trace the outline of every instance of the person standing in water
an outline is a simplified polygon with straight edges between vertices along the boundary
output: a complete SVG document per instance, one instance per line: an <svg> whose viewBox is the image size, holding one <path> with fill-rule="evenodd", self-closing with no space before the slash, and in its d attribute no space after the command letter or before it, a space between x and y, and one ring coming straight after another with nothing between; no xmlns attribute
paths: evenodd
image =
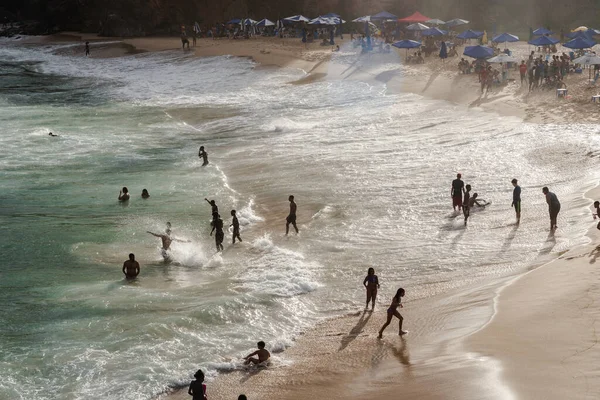
<svg viewBox="0 0 600 400"><path fill-rule="evenodd" d="M294 201L294 196L290 195L288 199L290 203L290 210L289 214L286 219L286 235L288 235L289 231L289 226L291 223L298 235L299 231L296 225L296 212L297 206L295 202Z"/></svg>
<svg viewBox="0 0 600 400"><path fill-rule="evenodd" d="M128 192L128 188L124 186L120 192L118 199L120 202L124 202L129 200L130 198L130 196Z"/></svg>
<svg viewBox="0 0 600 400"><path fill-rule="evenodd" d="M544 187L543 192L546 198L546 201L549 207L550 223L550 232L554 232L557 227L557 217L561 207L560 203L557 197L554 193L550 192L549 191L548 187Z"/></svg>
<svg viewBox="0 0 600 400"><path fill-rule="evenodd" d="M206 391L206 385L203 383L205 378L204 374L202 370L198 370L193 376L197 379L191 382L188 390L188 394L192 396L192 400L207 400Z"/></svg>
<svg viewBox="0 0 600 400"><path fill-rule="evenodd" d="M233 227L233 243L234 245L236 241L236 237L241 243L243 241L242 240L239 233L239 223L238 219L236 215L236 210L231 210L232 222L231 226Z"/></svg>
<svg viewBox="0 0 600 400"><path fill-rule="evenodd" d="M173 241L187 243L190 241L177 239L171 237L171 223L167 221L167 225L166 229L165 234L158 234L148 231L146 232L152 235L161 239L162 243L161 253L166 262L170 258L168 252Z"/></svg>
<svg viewBox="0 0 600 400"><path fill-rule="evenodd" d="M208 157L208 155L204 148L204 146L200 146L198 156L203 159L203 163L202 165L203 167L209 164Z"/></svg>
<svg viewBox="0 0 600 400"><path fill-rule="evenodd" d="M368 268L368 275L364 278L363 284L366 289L366 304L365 309L368 309L369 303L371 300L372 304L372 310L374 309L377 295L377 291L380 286L379 284L377 274L376 276L374 268Z"/></svg>
<svg viewBox="0 0 600 400"><path fill-rule="evenodd" d="M215 213L218 214L218 207L216 204L215 200L208 200L206 197L205 200L206 201L211 205L211 212L214 218L214 215Z"/></svg>
<svg viewBox="0 0 600 400"><path fill-rule="evenodd" d="M85 46L85 55L86 57L90 55L90 52L89 41L86 41Z"/></svg>
<svg viewBox="0 0 600 400"><path fill-rule="evenodd" d="M150 197L149 193L148 193L147 189L143 189L141 197L144 199L146 199Z"/></svg>
<svg viewBox="0 0 600 400"><path fill-rule="evenodd" d="M466 188L465 193L464 191L463 206L464 223L465 227L467 225L467 221L470 215L470 205L469 207L470 201L470 195L471 185L467 184L465 188Z"/></svg>
<svg viewBox="0 0 600 400"><path fill-rule="evenodd" d="M223 244L224 236L223 225L223 221L218 213L213 213L212 229L210 235L211 236L216 230L215 239L216 247L218 252L224 250Z"/></svg>
<svg viewBox="0 0 600 400"><path fill-rule="evenodd" d="M403 288L399 288L396 293L392 300L391 304L387 311L387 321L382 327L379 332L378 338L382 338L383 332L391 322L392 319L395 315L399 320L399 335L403 335L407 333L407 331L402 330L403 321L403 317L397 310L398 307L403 308L403 306L401 302L401 298L405 295L405 291Z"/></svg>
<svg viewBox="0 0 600 400"><path fill-rule="evenodd" d="M132 252L129 255L129 260L125 261L123 265L122 271L125 275L127 279L133 279L137 277L139 275L140 271L140 267L139 263L135 260L135 256Z"/></svg>
<svg viewBox="0 0 600 400"><path fill-rule="evenodd" d="M459 212L462 207L462 195L464 192L464 183L461 179L461 175L459 172L456 179L452 181L451 191L451 195L453 202L453 207L456 212L457 208Z"/></svg>
<svg viewBox="0 0 600 400"><path fill-rule="evenodd" d="M518 225L520 224L521 210L521 189L518 183L517 179L513 179L511 182L514 188L513 191L513 200L511 206L512 207L514 207L516 215L516 224Z"/></svg>

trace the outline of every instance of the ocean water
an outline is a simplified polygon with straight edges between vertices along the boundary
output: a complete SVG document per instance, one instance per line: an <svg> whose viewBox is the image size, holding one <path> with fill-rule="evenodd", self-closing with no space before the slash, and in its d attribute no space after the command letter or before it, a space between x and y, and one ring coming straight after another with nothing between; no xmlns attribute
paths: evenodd
<svg viewBox="0 0 600 400"><path fill-rule="evenodd" d="M201 59L176 51L103 60L60 55L63 46L26 46L4 41L0 49L0 216L2 260L0 264L0 399L147 399L186 383L200 366L213 377L219 370L237 368L239 358L262 339L274 353L274 369L287 363L280 351L293 344L294 337L323 319L358 310L364 303L363 279L368 267L374 266L381 281L380 308L400 285L406 288L408 300L455 290L463 285L514 274L583 242L591 218L584 192L596 184L599 141L596 126L531 125L514 118L386 90L382 82L332 78L306 85L289 84L305 75L299 70L258 68L251 61L226 57ZM450 183L458 171L491 206L472 213L468 228L451 210ZM209 227L210 209L204 198L216 199L227 226L231 209L238 209L244 242L230 247L231 234L225 233L226 251L217 255ZM563 203L556 237L549 236L547 210L540 188L549 185ZM189 242L174 242L170 264L162 261L158 240L145 232L162 231L169 220L175 237ZM300 234L283 237L290 193L296 196ZM518 229L510 206L514 176L523 186L523 218ZM394 54L368 63L374 73L405 72ZM120 267L132 251L143 266L137 281L125 282ZM334 58L334 66L355 65L360 56L347 48ZM116 202L120 187L128 186L133 196L126 206ZM211 164L203 169L197 155L199 145L206 146ZM150 190L150 200L139 197L143 188Z"/></svg>

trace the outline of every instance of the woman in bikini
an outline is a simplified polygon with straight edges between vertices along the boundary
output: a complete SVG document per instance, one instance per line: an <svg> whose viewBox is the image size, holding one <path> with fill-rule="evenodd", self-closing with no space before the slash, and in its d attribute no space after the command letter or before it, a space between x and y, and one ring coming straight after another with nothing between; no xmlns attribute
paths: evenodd
<svg viewBox="0 0 600 400"><path fill-rule="evenodd" d="M408 333L402 330L403 318L401 314L397 310L398 307L403 308L403 306L401 303L401 298L405 295L405 291L403 288L399 288L396 293L392 300L391 304L387 311L387 321L382 327L379 332L379 338L382 338L382 333L391 322L394 315L399 319L399 336Z"/></svg>
<svg viewBox="0 0 600 400"><path fill-rule="evenodd" d="M377 291L379 287L378 277L375 274L374 268L368 268L368 275L364 278L363 284L366 288L366 305L365 309L368 309L369 303L371 300L372 304L372 309L374 309L377 295Z"/></svg>

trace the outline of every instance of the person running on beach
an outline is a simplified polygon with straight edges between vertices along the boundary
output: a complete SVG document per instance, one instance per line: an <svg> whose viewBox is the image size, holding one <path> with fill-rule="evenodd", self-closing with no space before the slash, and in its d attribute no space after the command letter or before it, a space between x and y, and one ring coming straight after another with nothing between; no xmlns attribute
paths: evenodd
<svg viewBox="0 0 600 400"><path fill-rule="evenodd" d="M224 248L222 244L224 239L223 222L218 213L213 213L212 229L210 235L211 236L216 229L215 239L216 247L218 252L223 250Z"/></svg>
<svg viewBox="0 0 600 400"><path fill-rule="evenodd" d="M523 59L522 62L519 67L521 82L521 87L527 80L527 69L528 71L527 65Z"/></svg>
<svg viewBox="0 0 600 400"><path fill-rule="evenodd" d="M557 217L561 207L560 203L556 195L549 191L548 187L544 187L543 192L546 198L546 201L549 207L550 223L550 231L553 232L557 227Z"/></svg>
<svg viewBox="0 0 600 400"><path fill-rule="evenodd" d="M120 192L118 199L120 202L124 202L129 200L130 198L130 196L128 192L128 188L124 186Z"/></svg>
<svg viewBox="0 0 600 400"><path fill-rule="evenodd" d="M380 286L379 284L377 274L376 276L374 268L368 268L368 275L364 278L363 284L366 289L366 304L365 309L368 309L369 304L370 300L372 304L372 310L374 309L377 295L377 291Z"/></svg>
<svg viewBox="0 0 600 400"><path fill-rule="evenodd" d="M205 166L209 164L208 157L208 155L204 148L204 146L200 146L198 156L202 158L203 159L203 163L202 166Z"/></svg>
<svg viewBox="0 0 600 400"><path fill-rule="evenodd" d="M511 206L512 207L514 207L516 215L516 223L518 226L520 222L521 212L521 188L518 184L518 180L514 178L511 182L514 187L513 192L513 200Z"/></svg>
<svg viewBox="0 0 600 400"><path fill-rule="evenodd" d="M231 210L232 222L231 226L233 227L233 243L234 245L236 241L236 237L241 243L243 241L242 240L239 233L239 223L238 219L236 215L236 210Z"/></svg>
<svg viewBox="0 0 600 400"><path fill-rule="evenodd" d="M204 374L202 370L198 370L193 376L197 379L191 382L188 390L188 394L192 396L192 400L207 400L206 391L206 385L203 383L205 378Z"/></svg>
<svg viewBox="0 0 600 400"><path fill-rule="evenodd" d="M464 192L464 183L461 179L461 175L459 172L456 179L452 181L451 191L451 195L453 202L453 206L455 212L457 209L460 211L462 207L462 195Z"/></svg>
<svg viewBox="0 0 600 400"><path fill-rule="evenodd" d="M297 234L299 233L299 231L296 225L296 212L297 206L295 202L294 201L294 196L290 195L288 199L290 203L290 210L289 214L286 219L286 235L288 235L289 231L289 225L292 224Z"/></svg>
<svg viewBox="0 0 600 400"><path fill-rule="evenodd" d="M467 225L467 221L470 215L470 209L469 205L470 201L470 197L471 185L467 184L465 187L466 189L464 193L463 204L464 225L466 226Z"/></svg>
<svg viewBox="0 0 600 400"><path fill-rule="evenodd" d="M90 52L89 41L86 41L85 46L85 55L86 57L90 55Z"/></svg>
<svg viewBox="0 0 600 400"><path fill-rule="evenodd" d="M245 360L244 364L247 365L251 363L255 365L263 363L270 359L270 355L269 351L265 349L265 342L259 341L257 344L258 350L248 355L244 358ZM258 356L255 359L254 356Z"/></svg>
<svg viewBox="0 0 600 400"><path fill-rule="evenodd" d="M387 320L385 324L381 328L379 332L378 338L382 338L383 332L391 322L392 319L395 315L399 320L399 336L408 333L402 330L403 321L403 317L397 310L398 307L403 308L403 306L401 302L401 298L405 295L405 291L403 288L399 288L396 293L392 300L391 304L387 311Z"/></svg>
<svg viewBox="0 0 600 400"><path fill-rule="evenodd" d="M143 189L141 197L144 199L146 199L150 197L150 196L147 189Z"/></svg>
<svg viewBox="0 0 600 400"><path fill-rule="evenodd" d="M206 201L211 205L211 212L213 216L213 218L215 213L218 214L218 207L216 204L215 200L211 200L209 201L206 197L205 200Z"/></svg>
<svg viewBox="0 0 600 400"><path fill-rule="evenodd" d="M123 265L122 271L125 275L127 279L133 279L137 277L139 275L140 271L140 267L139 263L135 260L135 256L132 252L129 255L129 260L125 261Z"/></svg>
<svg viewBox="0 0 600 400"><path fill-rule="evenodd" d="M170 250L170 246L173 241L185 243L189 243L189 241L185 240L176 239L171 237L171 223L167 221L167 226L165 234L158 234L148 231L146 232L152 235L161 239L162 243L161 253L164 259L167 260L169 259L168 251Z"/></svg>

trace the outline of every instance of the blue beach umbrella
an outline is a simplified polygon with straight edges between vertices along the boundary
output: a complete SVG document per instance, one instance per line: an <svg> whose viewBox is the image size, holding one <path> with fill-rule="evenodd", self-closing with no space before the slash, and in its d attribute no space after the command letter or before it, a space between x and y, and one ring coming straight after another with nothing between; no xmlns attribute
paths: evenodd
<svg viewBox="0 0 600 400"><path fill-rule="evenodd" d="M592 48L596 43L592 40L585 39L581 37L578 37L568 42L563 44L564 47L567 47L573 49L583 49Z"/></svg>
<svg viewBox="0 0 600 400"><path fill-rule="evenodd" d="M578 31L569 33L564 36L566 36L571 39L574 39L580 37L584 39L591 40L593 40L594 33L589 30L587 31Z"/></svg>
<svg viewBox="0 0 600 400"><path fill-rule="evenodd" d="M533 31L533 34L534 36L549 35L553 34L553 32L543 27L542 27Z"/></svg>
<svg viewBox="0 0 600 400"><path fill-rule="evenodd" d="M483 37L483 32L474 31L469 29L470 30L465 31L458 35L456 37L460 39L474 39Z"/></svg>
<svg viewBox="0 0 600 400"><path fill-rule="evenodd" d="M330 13L323 15L323 17L328 18L340 18L342 17L338 14L333 13Z"/></svg>
<svg viewBox="0 0 600 400"><path fill-rule="evenodd" d="M307 18L301 15L295 15L293 16L282 19L284 20L282 21L294 23L297 22L307 22L311 21Z"/></svg>
<svg viewBox="0 0 600 400"><path fill-rule="evenodd" d="M439 57L443 60L447 58L448 56L447 47L445 41L442 41L441 45L441 49L439 55Z"/></svg>
<svg viewBox="0 0 600 400"><path fill-rule="evenodd" d="M560 41L557 39L546 36L541 36L528 42L529 44L537 46L547 46L559 43Z"/></svg>
<svg viewBox="0 0 600 400"><path fill-rule="evenodd" d="M514 42L518 42L519 38L517 36L507 33L502 33L492 39L492 42L499 43Z"/></svg>
<svg viewBox="0 0 600 400"><path fill-rule="evenodd" d="M408 54L408 49L418 48L421 47L421 42L412 40L402 40L392 44L392 47L393 46L397 48L402 48L406 49L406 53Z"/></svg>
<svg viewBox="0 0 600 400"><path fill-rule="evenodd" d="M474 46L467 46L464 51L463 54L469 57L477 59L483 59L491 57L494 55L494 51L492 48L485 46L478 45Z"/></svg>
<svg viewBox="0 0 600 400"><path fill-rule="evenodd" d="M371 15L371 20L392 20L397 19L399 18L395 15L385 11L383 11L379 13L372 16Z"/></svg>
<svg viewBox="0 0 600 400"><path fill-rule="evenodd" d="M235 18L231 20L226 23L228 25L233 25L240 24L241 20L236 18Z"/></svg>
<svg viewBox="0 0 600 400"><path fill-rule="evenodd" d="M442 30L438 28L430 28L432 29L425 30L420 33L424 36L442 36L447 34L447 31Z"/></svg>
<svg viewBox="0 0 600 400"><path fill-rule="evenodd" d="M256 26L262 27L273 26L275 25L275 23L265 18L257 23L256 22Z"/></svg>

